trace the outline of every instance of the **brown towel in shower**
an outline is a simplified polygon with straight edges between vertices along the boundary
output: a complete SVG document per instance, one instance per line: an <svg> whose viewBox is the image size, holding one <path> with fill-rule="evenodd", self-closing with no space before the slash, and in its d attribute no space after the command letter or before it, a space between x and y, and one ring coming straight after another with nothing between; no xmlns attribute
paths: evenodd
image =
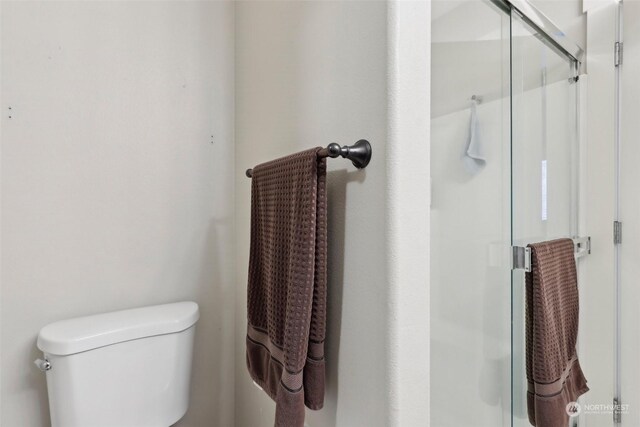
<svg viewBox="0 0 640 427"><path fill-rule="evenodd" d="M324 351L326 304L327 215L326 176L326 159L317 159L317 151L321 148L315 148L256 166L252 174L251 239L248 284L248 324L246 342L247 367L252 378L276 403L276 427L304 427L305 406L315 410L322 408L324 399Z"/></svg>
<svg viewBox="0 0 640 427"><path fill-rule="evenodd" d="M526 274L526 373L528 385L527 402L529 421L533 426L544 427L567 427L569 419L567 405L589 390L576 355L576 345L578 330L578 315L579 309L577 279L573 242L570 238L527 245L531 250L531 272Z"/></svg>

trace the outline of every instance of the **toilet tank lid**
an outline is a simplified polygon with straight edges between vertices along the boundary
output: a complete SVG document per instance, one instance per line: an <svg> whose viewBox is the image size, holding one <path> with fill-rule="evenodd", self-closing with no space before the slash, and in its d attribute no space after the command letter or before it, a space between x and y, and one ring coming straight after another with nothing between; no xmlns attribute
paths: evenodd
<svg viewBox="0 0 640 427"><path fill-rule="evenodd" d="M180 302L168 304L159 305L99 314L60 321L48 325L41 329L37 342L38 348L45 353L59 355L68 355L126 341L142 338L179 332L187 329L195 324L199 318L199 309L197 304L193 302Z"/></svg>

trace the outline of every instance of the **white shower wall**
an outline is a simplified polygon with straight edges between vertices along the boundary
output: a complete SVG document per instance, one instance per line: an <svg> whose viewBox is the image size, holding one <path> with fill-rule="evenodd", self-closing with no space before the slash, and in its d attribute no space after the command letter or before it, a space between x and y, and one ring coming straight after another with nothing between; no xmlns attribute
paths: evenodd
<svg viewBox="0 0 640 427"><path fill-rule="evenodd" d="M511 390L512 374L511 319L512 301L510 248L511 244L511 155L509 127L508 97L482 103L477 107L481 138L487 161L486 167L475 176L470 176L463 167L462 158L469 131L470 110L466 109L434 118L431 122L432 175L431 234L431 340L432 386L437 386L440 392L431 394L431 423L435 426L511 426ZM549 188L549 220L541 221L541 185L540 164L528 165L529 187L514 189L519 200L514 227L517 236L528 236L526 243L547 238L565 237L569 228L570 205L556 197L567 192L557 178ZM541 121L540 88L535 88L514 97L514 159L539 158L539 133L529 127ZM547 154L551 171L570 165L572 161L566 157L568 140L565 116L571 109L568 104L573 100L566 96L566 81L547 85L547 96L554 101L548 107L550 141ZM524 320L515 318L514 323L514 375L524 374ZM513 411L516 424L526 423L525 378L515 377ZM522 288L513 290L516 315L522 311L524 292ZM517 273L513 284L524 286L523 274ZM466 409L450 417L462 401Z"/></svg>
<svg viewBox="0 0 640 427"><path fill-rule="evenodd" d="M434 1L433 33L431 149L432 159L431 248L431 346L432 386L431 426L496 426L527 425L524 368L524 279L521 272L515 272L512 289L510 249L512 231L519 244L559 237L569 237L573 233L571 203L571 152L575 105L575 90L567 82L569 67L550 53L519 24L501 21L488 2L464 1ZM539 1L533 2L583 47L586 40L586 20L579 1ZM464 169L463 156L469 132L471 95L482 96L484 101L478 108L481 141L487 158L487 166L474 177ZM541 68L548 68L546 147L542 147L542 93L540 86ZM543 221L541 159L546 159L549 172L546 220ZM510 91L513 95L513 105L509 99ZM512 308L514 317L512 342Z"/></svg>
<svg viewBox="0 0 640 427"><path fill-rule="evenodd" d="M488 160L485 168L475 178L468 175L462 164L462 155L469 130L469 108L431 119L432 185L431 224L431 342L432 386L438 385L440 392L431 394L431 425L442 427L464 425L486 425L503 426L510 425L510 295L507 248L509 244L509 195L502 183L508 176L509 149L503 116L504 98L481 104L477 110L484 150ZM464 412L455 410L464 402ZM455 393L456 399L449 398Z"/></svg>
<svg viewBox="0 0 640 427"><path fill-rule="evenodd" d="M640 70L640 2L630 1L624 3L624 42L625 56L622 67L622 84L621 174L620 178L621 218L623 225L623 238L621 250L621 276L622 294L621 317L622 322L621 337L621 369L622 383L621 398L623 404L629 404L628 413L623 415L623 422L629 425L640 425L640 363L640 332L638 326L640 322L640 288L638 282L640 275L640 264L638 260L638 247L640 247L640 199L638 189L640 178L640 146L637 141L640 130L640 108L638 100L640 99L640 85L638 81Z"/></svg>

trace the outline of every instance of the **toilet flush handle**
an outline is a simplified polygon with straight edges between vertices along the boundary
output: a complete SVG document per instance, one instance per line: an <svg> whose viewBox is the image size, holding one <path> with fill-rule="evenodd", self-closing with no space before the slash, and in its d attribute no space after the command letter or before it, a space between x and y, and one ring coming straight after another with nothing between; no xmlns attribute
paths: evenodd
<svg viewBox="0 0 640 427"><path fill-rule="evenodd" d="M44 360L40 359L35 360L34 363L42 372L45 372L52 369L51 363L45 358Z"/></svg>

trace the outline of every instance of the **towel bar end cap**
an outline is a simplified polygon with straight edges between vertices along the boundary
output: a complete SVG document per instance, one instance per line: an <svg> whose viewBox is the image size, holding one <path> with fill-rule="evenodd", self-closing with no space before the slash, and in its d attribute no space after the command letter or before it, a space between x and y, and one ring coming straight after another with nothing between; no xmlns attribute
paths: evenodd
<svg viewBox="0 0 640 427"><path fill-rule="evenodd" d="M371 145L367 140L361 139L354 144L350 147L347 147L347 153L346 157L351 160L354 166L359 169L365 168L369 163L371 159L372 153L372 149Z"/></svg>

